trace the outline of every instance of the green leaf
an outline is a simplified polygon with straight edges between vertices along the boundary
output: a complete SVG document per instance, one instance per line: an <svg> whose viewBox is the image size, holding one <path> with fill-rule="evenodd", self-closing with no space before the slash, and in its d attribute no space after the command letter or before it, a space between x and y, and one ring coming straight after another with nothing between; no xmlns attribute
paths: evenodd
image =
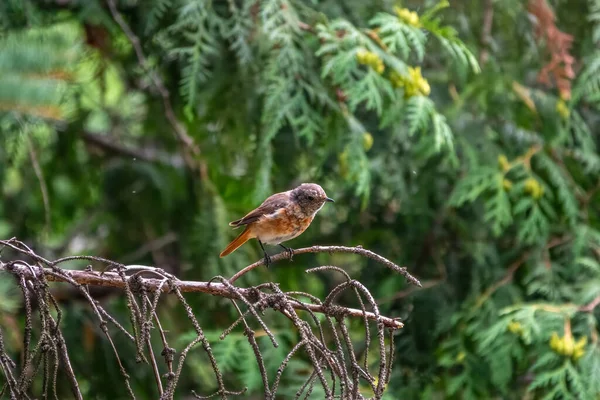
<svg viewBox="0 0 600 400"><path fill-rule="evenodd" d="M494 168L487 167L483 167L475 171L468 173L464 178L459 181L450 198L449 204L453 206L460 206L468 202L473 202L486 191L494 188L497 180L498 170Z"/></svg>

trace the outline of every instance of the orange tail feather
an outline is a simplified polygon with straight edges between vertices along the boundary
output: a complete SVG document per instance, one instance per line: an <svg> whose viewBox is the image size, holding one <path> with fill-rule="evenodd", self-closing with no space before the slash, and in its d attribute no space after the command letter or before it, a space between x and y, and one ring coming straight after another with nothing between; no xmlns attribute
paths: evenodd
<svg viewBox="0 0 600 400"><path fill-rule="evenodd" d="M224 257L233 252L247 241L254 237L251 233L249 227L245 227L247 228L236 238L220 253L220 257Z"/></svg>

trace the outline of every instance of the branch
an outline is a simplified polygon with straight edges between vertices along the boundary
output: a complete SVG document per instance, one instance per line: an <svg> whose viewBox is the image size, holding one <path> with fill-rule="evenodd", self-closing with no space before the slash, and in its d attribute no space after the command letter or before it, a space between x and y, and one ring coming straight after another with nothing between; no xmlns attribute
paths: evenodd
<svg viewBox="0 0 600 400"><path fill-rule="evenodd" d="M418 279L414 277L407 271L406 267L401 267L387 259L369 250L365 249L361 246L354 247L336 246L314 246L306 248L294 249L293 255L309 253L348 253L357 254L371 259L383 265L404 276L409 283L420 287L422 286ZM263 259L250 265L241 270L229 279L229 282L232 283L250 271L265 264ZM290 258L289 252L282 252L269 258L273 261L277 261Z"/></svg>
<svg viewBox="0 0 600 400"><path fill-rule="evenodd" d="M482 52L481 50L479 61L482 66L487 63L489 55L489 51L492 39L491 33L493 18L494 9L493 8L493 0L486 0L485 5L483 19L483 25L481 35L481 43L483 47Z"/></svg>
<svg viewBox="0 0 600 400"><path fill-rule="evenodd" d="M149 73L151 80L158 91L162 99L165 115L175 132L176 136L181 143L191 152L192 156L199 156L201 152L194 140L187 132L186 128L178 119L175 114L170 98L170 94L164 83L158 74L154 71L150 69ZM114 19L121 28L133 47L140 66L142 70L147 71L148 61L142 49L140 40L132 30L118 10L114 0L107 0L107 4ZM200 171L203 178L207 178L207 168L204 162L200 162ZM186 160L188 166L194 167L194 162L189 156Z"/></svg>
<svg viewBox="0 0 600 400"><path fill-rule="evenodd" d="M132 285L135 278L135 284L146 289L150 292L154 292L160 289L163 293L169 293L176 287L183 293L196 292L205 293L226 298L239 299L238 295L230 290L226 285L220 283L196 281L185 281L175 280L169 285L162 284L165 279L141 278L136 275L129 276L125 282L117 272L104 272L85 270L63 270L69 278L81 285L87 285L125 289L128 284ZM0 263L0 272L8 272L22 276L27 280L32 280L43 273L48 281L61 282L69 282L69 279L56 274L49 268L41 268L37 266L30 266L24 263L16 262ZM309 310L317 313L330 314L328 307L321 305L300 302L292 304L293 308L299 310ZM336 306L336 314L363 318L363 311L358 309ZM396 319L380 316L381 321L389 328L400 329L404 324ZM255 288L236 288L236 291L247 298L252 296ZM132 271L140 271L152 272L153 270L160 271L151 267L145 267L141 269L137 266L131 266ZM377 316L371 312L366 312L366 317L371 320L377 320ZM128 270L128 266L123 269Z"/></svg>
<svg viewBox="0 0 600 400"><path fill-rule="evenodd" d="M404 298L423 289L427 289L438 286L445 281L445 277L444 279L437 279L426 281L425 280L420 288L414 287L409 287L392 295L378 300L376 304L381 305L393 301Z"/></svg>
<svg viewBox="0 0 600 400"><path fill-rule="evenodd" d="M233 391L226 388L224 376L227 367L219 368L214 350L183 292L198 292L231 299L239 317L220 334L221 341L241 325L255 356L264 386L265 398L275 399L283 372L296 352L303 351L312 367L307 370L308 378L297 393L299 399L306 390L306 398L312 392L314 385L320 383L327 398L333 398L338 391L340 398L358 398L359 387L366 383L373 390L375 399L381 399L390 379L394 352L393 333L404 326L398 319L382 316L378 306L369 290L339 267L325 266L310 269L305 272L333 271L344 275L345 281L335 286L323 301L310 293L297 291L283 292L276 283L266 282L254 287L242 288L233 285L232 280L218 276L207 282L183 281L159 268L140 265L126 265L99 257L81 255L49 260L37 254L24 243L14 239L0 241L0 271L11 275L21 290L24 301L23 366L19 369L11 359L0 332L0 371L6 379L5 389L15 398L21 398L34 387L34 378L53 384L42 384L42 398L49 398L52 392L57 399L56 377L60 367L71 381L71 388L76 398L81 398L75 373L71 366L61 326L62 312L49 287L49 282L63 282L79 290L93 313L111 349L130 398L135 398L130 375L122 361L128 355L120 355L126 349L114 341L111 332L121 332L134 348L136 362L150 365L162 400L174 400L186 359L197 345L208 356L218 390L207 396L192 394L197 398L227 397L244 393L247 389ZM276 348L280 345L264 317L267 309L277 311L289 320L297 332L299 342L287 352L270 385L261 349L248 319L254 319ZM196 334L182 350L171 347L173 337L160 321L157 306L166 294L174 294L175 306L182 307ZM90 286L114 287L122 290L126 299L130 329L113 316L91 295ZM361 247L314 246L296 252L338 252L359 254L375 260L417 282L405 269L380 256ZM348 318L357 318L364 327L364 367L360 365L361 358L354 348L357 338L351 337ZM109 270L104 272L94 271L90 265L84 270L66 270L61 265L75 260L101 264ZM361 309L350 308L338 305L336 299L353 292ZM376 332L378 361L367 362L374 327ZM163 348L160 352L168 372L162 375L154 347L158 342L158 335ZM258 266L260 262L246 268L238 277ZM36 312L30 304L35 297L37 303ZM49 350L48 357L39 354ZM385 339L386 331L389 336L388 345Z"/></svg>
<svg viewBox="0 0 600 400"><path fill-rule="evenodd" d="M599 305L600 305L600 295L599 295L590 302L589 303L579 307L577 311L590 313L594 311L595 308Z"/></svg>
<svg viewBox="0 0 600 400"><path fill-rule="evenodd" d="M84 141L98 148L116 155L135 158L141 160L149 162L156 162L168 165L175 168L181 168L185 162L178 156L162 153L154 149L146 148L133 148L116 143L114 139L107 135L98 135L87 132L83 132L82 135Z"/></svg>
<svg viewBox="0 0 600 400"><path fill-rule="evenodd" d="M309 32L313 34L316 34L316 29L312 26L302 21L298 21L298 26L301 30Z"/></svg>
<svg viewBox="0 0 600 400"><path fill-rule="evenodd" d="M51 214L49 198L48 191L45 179L44 179L42 170L38 161L38 158L32 141L29 134L26 134L25 137L27 141L29 153L32 164L33 169L37 178L39 182L44 207L45 215L45 225L46 233L49 233L51 228Z"/></svg>
<svg viewBox="0 0 600 400"><path fill-rule="evenodd" d="M483 293L479 298L476 304L476 307L480 307L496 290L512 281L516 272L530 257L530 252L524 252L517 260L510 265L504 277L496 282ZM567 236L563 237L555 237L546 244L545 249L547 251L555 247L562 245L571 240L571 238Z"/></svg>

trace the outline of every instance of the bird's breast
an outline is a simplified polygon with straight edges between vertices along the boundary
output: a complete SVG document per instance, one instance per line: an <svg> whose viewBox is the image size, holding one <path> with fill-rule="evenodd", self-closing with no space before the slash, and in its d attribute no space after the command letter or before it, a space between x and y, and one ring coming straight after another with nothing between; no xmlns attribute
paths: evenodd
<svg viewBox="0 0 600 400"><path fill-rule="evenodd" d="M290 240L298 236L306 230L312 221L314 216L305 216L291 209L280 209L273 213L264 215L257 221L252 224L252 231L261 242L269 244L278 244L285 241Z"/></svg>

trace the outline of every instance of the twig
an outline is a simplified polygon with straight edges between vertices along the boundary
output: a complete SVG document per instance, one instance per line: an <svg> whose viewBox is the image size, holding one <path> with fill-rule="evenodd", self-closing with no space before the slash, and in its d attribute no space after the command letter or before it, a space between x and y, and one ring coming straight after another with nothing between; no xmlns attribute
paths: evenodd
<svg viewBox="0 0 600 400"><path fill-rule="evenodd" d="M144 148L137 148L129 147L116 143L109 135L98 135L87 132L83 132L82 137L84 141L98 148L117 155L133 158L143 161L168 165L175 168L180 168L184 166L184 162L179 155L172 155L160 152L156 149Z"/></svg>
<svg viewBox="0 0 600 400"><path fill-rule="evenodd" d="M510 265L504 277L495 283L490 287L481 295L476 303L476 307L480 307L497 289L511 282L516 272L525 262L530 257L530 252L524 252L517 260ZM558 237L554 238L547 243L545 250L548 250L552 248L563 244L572 239L568 237Z"/></svg>
<svg viewBox="0 0 600 400"><path fill-rule="evenodd" d="M485 0L483 20L481 35L481 45L484 47L480 53L479 62L482 66L487 63L489 55L489 51L491 40L491 33L493 18L494 11L493 6L493 0Z"/></svg>
<svg viewBox="0 0 600 400"><path fill-rule="evenodd" d="M170 94L164 83L158 74L154 71L150 69L149 73L151 80L158 91L162 99L165 115L172 127L179 141L190 151L192 156L199 156L201 152L199 146L195 143L193 138L188 134L186 129L182 123L176 117L170 98ZM142 49L140 40L135 34L118 10L114 0L107 0L110 11L114 19L121 28L133 47L139 64L143 70L148 70L148 61ZM204 162L200 162L200 171L203 178L207 178L207 168ZM194 169L195 163L191 157L186 157L186 164Z"/></svg>
<svg viewBox="0 0 600 400"><path fill-rule="evenodd" d="M147 332L145 332L145 338L146 346L148 349L149 356L152 367L160 396L164 395L163 394L163 387L160 373L154 352L152 346L149 324L155 312L156 307L155 304L151 304L149 320L144 322L144 327ZM150 302L148 297L144 295L144 305L146 302ZM159 298L158 294L155 298L157 303Z"/></svg>
<svg viewBox="0 0 600 400"><path fill-rule="evenodd" d="M444 282L444 279L436 279L428 281L424 281L421 288L413 287L409 287L390 296L388 296L378 300L377 303L379 305L391 302L392 301L406 297L414 293L418 292L422 290L431 288L436 286Z"/></svg>
<svg viewBox="0 0 600 400"><path fill-rule="evenodd" d="M265 398L273 400L279 396L277 392L284 371L292 358L299 350L303 351L312 365L308 378L297 393L295 398L309 398L315 386L321 384L326 399L363 399L358 387L366 381L374 393L373 399L381 400L386 386L390 379L393 353L393 340L390 336L390 346L386 346L384 335L402 327L401 321L381 315L373 297L366 287L337 266L326 266L310 269L306 272L333 271L343 274L346 280L334 288L324 301L310 294L297 291L284 293L277 284L269 282L248 288L235 287L227 278L217 277L208 282L181 281L159 268L140 265L126 266L120 263L94 256L71 256L52 261L35 254L27 245L14 239L0 241L0 251L4 246L33 261L0 261L0 271L14 276L27 302L30 297L38 302L40 324L32 322L32 305L26 306L26 331L40 327L40 333L24 335L28 350L24 365L29 366L19 371L9 357L0 330L0 370L6 379L2 391L10 393L11 397L29 399L28 390L40 385L33 385L34 379L41 375L42 398L58 398L57 385L58 370L61 363L76 398L82 398L74 371L71 367L61 328L61 310L49 290L48 282L64 282L80 290L100 323L100 327L110 345L130 398L135 398L130 378L122 362L126 356L119 353L107 327L112 322L129 339L126 343L135 345L136 360L149 362L162 400L173 400L188 355L199 343L207 355L216 380L217 390L211 394L202 396L192 391L194 397L201 399L218 397L224 399L243 393L247 390L233 391L226 388L224 376L209 342L192 308L184 296L184 292L207 293L231 299L239 317L221 334L221 341L241 324L258 364L264 388ZM267 309L279 312L289 319L299 334L298 342L284 358L273 381L269 379L255 331L250 327L249 318L256 319L265 333L271 338L273 347L278 345L263 317ZM175 293L177 303L183 308L197 336L180 351L170 347L156 311L163 293ZM132 325L127 329L92 298L88 289L90 285L122 288L126 295L128 315ZM370 371L366 353L364 359L364 369L359 363L361 358L355 349L356 338L349 336L356 331L348 328L347 317L358 318L364 324L367 353L372 335L370 321L375 321L379 346L378 371ZM389 261L361 248L317 247L304 250L360 252L385 264L395 270L403 270ZM84 270L67 270L58 266L71 260L82 260L110 266L106 272L93 271L91 264ZM156 325L163 345L162 355L168 372L161 377L159 362L152 348L152 336ZM355 292L360 305L360 310L340 306L334 302L347 288ZM307 297L311 303L305 303L293 296ZM58 311L56 318L50 311L52 306ZM145 356L143 347L147 347L149 358ZM240 309L241 302L245 304L247 310ZM30 337L37 340L32 347ZM179 360L174 368L175 354ZM324 314L324 320L316 314ZM332 340L335 348L330 348Z"/></svg>
<svg viewBox="0 0 600 400"><path fill-rule="evenodd" d="M506 273L503 278L496 282L485 291L479 298L476 304L477 307L479 307L499 288L511 282L515 273L525 262L529 258L530 254L529 252L524 252L518 259L509 266Z"/></svg>
<svg viewBox="0 0 600 400"><path fill-rule="evenodd" d="M315 28L308 24L302 21L298 21L298 26L301 30L309 32L313 34L316 34L317 32Z"/></svg>
<svg viewBox="0 0 600 400"><path fill-rule="evenodd" d="M590 313L591 312L599 305L600 305L600 295L599 295L587 304L579 307L577 311Z"/></svg>
<svg viewBox="0 0 600 400"><path fill-rule="evenodd" d="M72 270L67 271L69 278L54 274L46 268L32 267L35 274L45 273L48 281L63 282L70 282L71 280L81 285L112 287L123 289L127 286L116 272L107 272L103 274L94 271ZM236 295L229 290L226 285L218 283L195 281L177 281L177 286L182 293L197 292L206 293L227 298L236 298ZM34 279L32 271L22 266L18 265L0 262L0 272L15 269L19 269L19 274L23 274L25 279ZM144 286L150 291L156 291L161 285L162 279L146 278L138 278L138 283ZM292 305L296 310L308 309L317 313L327 313L326 307L318 305L306 303ZM396 319L385 317L381 317L385 325L391 328L399 329L403 327L402 323ZM352 308L340 307L340 311L349 316L356 317L363 317L362 310ZM248 297L252 288L237 288L240 294ZM377 319L374 313L366 312L367 319L373 320ZM172 289L168 285L164 285L161 290L166 293Z"/></svg>
<svg viewBox="0 0 600 400"><path fill-rule="evenodd" d="M361 255L371 259L385 266L402 275L412 284L421 287L421 283L407 271L406 267L401 267L387 259L369 250L362 248L362 246L353 247L337 246L314 246L300 249L294 249L294 255L309 253L349 253ZM250 271L263 265L264 265L264 258L242 269L229 279L229 282L232 283ZM285 251L270 257L273 262L285 259L289 259L289 254Z"/></svg>
<svg viewBox="0 0 600 400"><path fill-rule="evenodd" d="M50 232L51 225L50 203L47 186L44 178L42 170L39 164L36 152L32 141L28 134L25 135L28 144L28 148L32 166L39 183L44 207L45 217L45 226L46 232Z"/></svg>

